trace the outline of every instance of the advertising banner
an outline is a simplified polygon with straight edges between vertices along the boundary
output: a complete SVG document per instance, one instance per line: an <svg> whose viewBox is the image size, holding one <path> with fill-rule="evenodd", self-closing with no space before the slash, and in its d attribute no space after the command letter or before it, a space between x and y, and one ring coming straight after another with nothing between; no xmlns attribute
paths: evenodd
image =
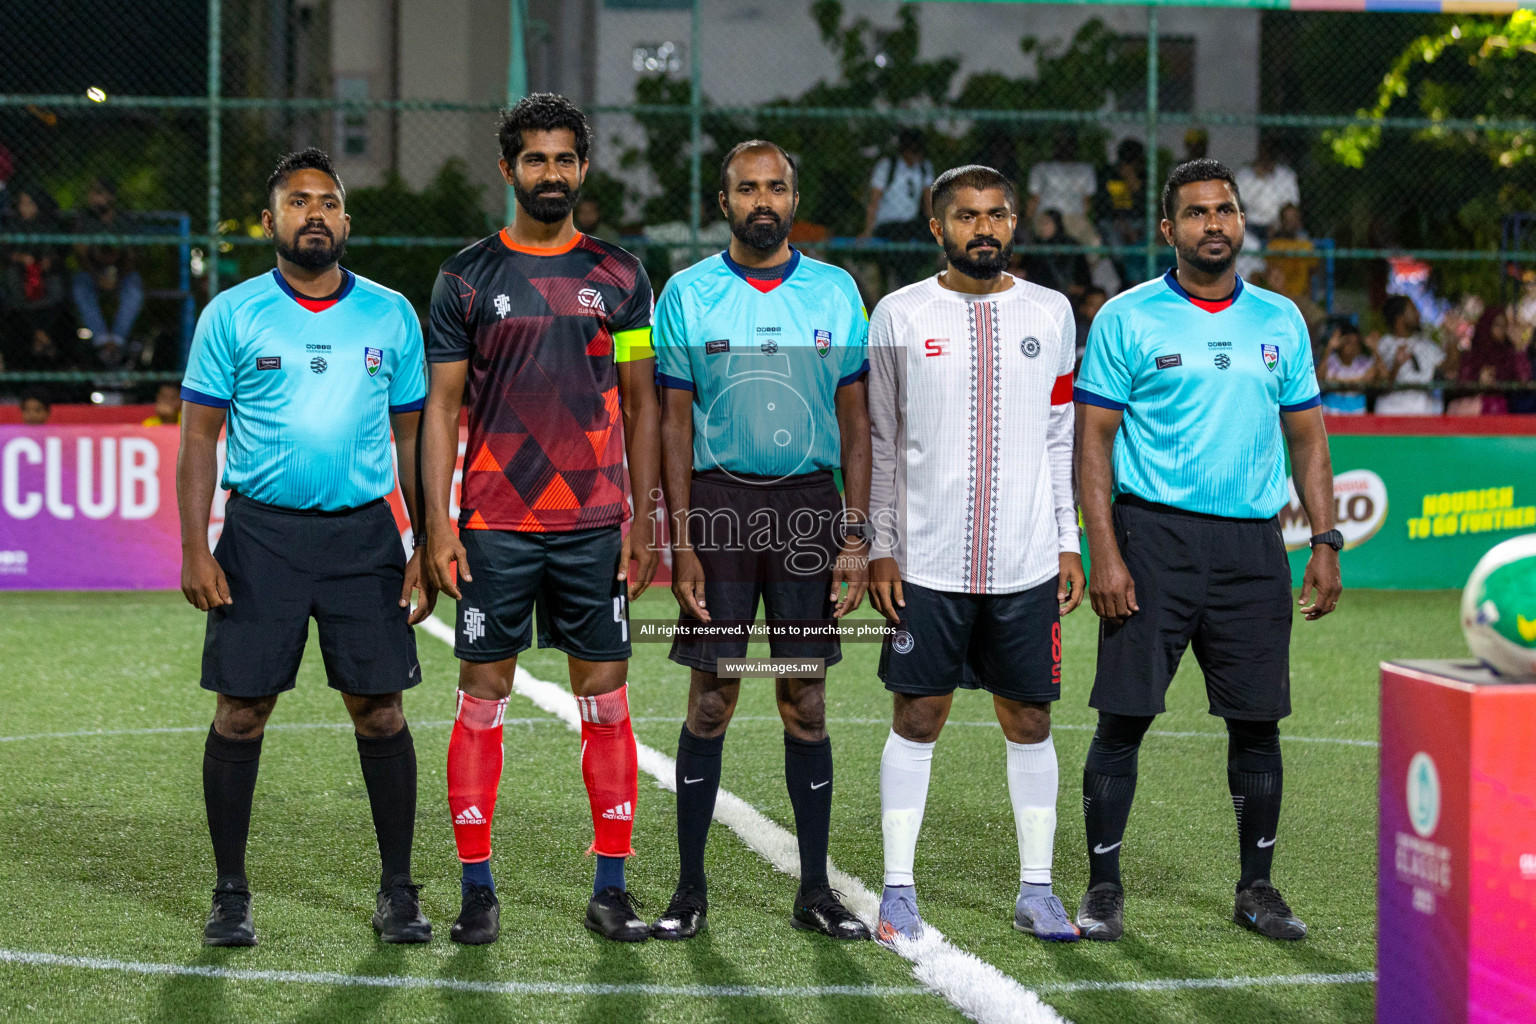
<svg viewBox="0 0 1536 1024"><path fill-rule="evenodd" d="M1536 531L1536 436L1430 436L1336 435L1329 439L1335 478L1335 519L1347 543L1340 562L1346 587L1421 589L1463 587L1478 559L1494 544L1520 534ZM1300 585L1312 530L1292 484L1290 505L1279 514L1296 585Z"/></svg>
<svg viewBox="0 0 1536 1024"><path fill-rule="evenodd" d="M94 424L33 427L0 424L0 589L163 589L179 587L180 548L175 486L176 428ZM1335 515L1347 545L1342 562L1346 587L1431 588L1462 586L1478 558L1499 540L1536 530L1536 435L1335 435L1330 439L1335 475ZM1298 586L1312 530L1295 492L1280 519ZM225 494L217 493L210 522L210 544L215 543L222 527ZM398 490L389 496L404 538L410 535ZM656 581L669 579L665 555ZM461 429L460 464L466 439ZM458 514L456 485L452 513Z"/></svg>
<svg viewBox="0 0 1536 1024"><path fill-rule="evenodd" d="M169 426L92 425L48 427L0 426L0 589L177 589L180 585L181 551L175 480L179 430ZM227 492L218 489L211 512L208 543L215 544L222 529ZM405 543L409 545L410 528L397 489L389 495ZM223 443L219 447L219 466L222 473Z"/></svg>

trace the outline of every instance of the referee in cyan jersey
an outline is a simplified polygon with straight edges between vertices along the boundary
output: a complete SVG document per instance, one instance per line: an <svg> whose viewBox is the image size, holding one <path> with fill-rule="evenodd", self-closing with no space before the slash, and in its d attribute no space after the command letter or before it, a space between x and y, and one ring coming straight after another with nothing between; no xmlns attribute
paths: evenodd
<svg viewBox="0 0 1536 1024"><path fill-rule="evenodd" d="M417 524L416 435L425 394L424 345L416 314L403 296L338 267L349 232L342 185L325 153L311 148L284 158L270 177L263 226L276 247L277 268L217 295L200 317L182 392L184 407L177 479L183 546L182 590L190 602L208 614L201 685L219 695L203 761L204 796L218 876L203 941L216 946L256 945L244 853L264 727L280 692L293 688L313 616L329 683L340 691L352 719L383 865L373 924L385 942L424 943L432 936L409 873L417 787L414 745L403 715L401 691L421 681L411 624L426 617L434 601L415 554L407 563L387 496L396 484L389 440L393 431L403 493L412 524ZM216 445L227 420L228 436L223 484L231 493L218 546L209 554L208 525L215 485ZM408 623L408 598L419 588L422 598Z"/></svg>
<svg viewBox="0 0 1536 1024"><path fill-rule="evenodd" d="M672 524L673 590L681 608L680 625L752 623L761 597L767 619L826 628L859 605L867 584L867 543L861 528L867 518L871 463L866 387L868 322L855 285L846 271L805 257L787 243L798 199L796 166L786 152L772 142L753 140L735 146L722 162L719 200L732 230L730 246L670 279L657 306L653 332L658 379L663 391L663 485ZM704 926L707 902L703 855L719 783L724 735L739 696L740 679L717 676L717 658L744 658L749 642L745 634L718 641L678 637L670 658L692 670L687 715L679 740L676 781L680 867L678 888L652 933L658 939L688 939ZM827 880L827 854L833 785L831 740L826 736L824 679L796 675L776 679L777 704L784 723L785 770L799 846L802 878L791 921L835 938L868 939L868 928L840 902ZM772 656L838 661L839 639L825 635L799 640L781 636L769 640ZM845 496L838 493L833 468L842 468Z"/></svg>
<svg viewBox="0 0 1536 1024"><path fill-rule="evenodd" d="M1237 814L1241 864L1233 920L1272 939L1301 939L1306 931L1269 879L1280 814L1282 781L1278 721L1290 713L1288 653L1292 618L1290 572L1277 514L1288 501L1283 444L1289 447L1295 483L1314 531L1300 598L1308 621L1332 612L1341 591L1331 465L1307 329L1294 303L1281 295L1243 284L1233 270L1245 234L1240 196L1231 170L1215 160L1200 159L1176 166L1163 188L1161 230L1178 255L1175 270L1113 298L1095 319L1074 395L1078 410L1077 462L1080 500L1091 555L1090 600L1102 623L1092 705L1100 714L1083 776L1090 881L1077 918L1085 939L1114 940L1123 933L1123 894L1119 858L1136 782L1138 747L1154 716L1165 710L1164 696L1186 647L1192 645L1206 682L1210 713L1227 721L1229 786Z"/></svg>

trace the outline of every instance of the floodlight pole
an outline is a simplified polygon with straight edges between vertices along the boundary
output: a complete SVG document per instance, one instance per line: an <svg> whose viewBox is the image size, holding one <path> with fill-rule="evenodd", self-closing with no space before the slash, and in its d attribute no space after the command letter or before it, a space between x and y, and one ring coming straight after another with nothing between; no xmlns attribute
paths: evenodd
<svg viewBox="0 0 1536 1024"><path fill-rule="evenodd" d="M702 103L702 67L700 51L701 19L701 0L692 0L691 8L689 54L690 58L690 105L689 226L693 260L701 259L700 240L702 201L702 175L701 171L702 129L701 119Z"/></svg>
<svg viewBox="0 0 1536 1024"><path fill-rule="evenodd" d="M209 238L209 249L207 261L208 293L210 299L219 292L220 226L221 76L221 0L208 0L207 84L208 154L207 230Z"/></svg>
<svg viewBox="0 0 1536 1024"><path fill-rule="evenodd" d="M506 105L509 109L528 93L528 75L525 36L525 0L508 0L510 29L506 90ZM509 184L505 188L504 223L511 226L515 218L516 200L514 188Z"/></svg>
<svg viewBox="0 0 1536 1024"><path fill-rule="evenodd" d="M1158 207L1157 169L1159 100L1158 96L1159 74L1158 9L1155 4L1148 4L1147 11L1146 120L1145 218L1144 223L1145 247L1144 280L1150 280L1155 276L1157 259L1156 236L1159 224Z"/></svg>

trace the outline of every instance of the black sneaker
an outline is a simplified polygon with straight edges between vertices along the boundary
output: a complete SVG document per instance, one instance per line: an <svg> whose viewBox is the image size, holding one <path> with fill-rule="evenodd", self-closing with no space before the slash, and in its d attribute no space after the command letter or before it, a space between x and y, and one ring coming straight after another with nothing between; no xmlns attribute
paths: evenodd
<svg viewBox="0 0 1536 1024"><path fill-rule="evenodd" d="M220 879L213 892L211 909L205 925L203 943L207 946L230 947L236 946L249 947L258 945L251 912L251 895L245 881L240 879Z"/></svg>
<svg viewBox="0 0 1536 1024"><path fill-rule="evenodd" d="M377 894L376 909L372 919L373 928L384 942L407 944L429 942L432 935L432 923L422 914L419 896L420 886L413 884L403 877L396 880Z"/></svg>
<svg viewBox="0 0 1536 1024"><path fill-rule="evenodd" d="M1090 889L1081 901L1076 921L1083 939L1098 941L1117 941L1123 934L1124 926L1123 921L1124 891L1122 886L1113 882L1101 882Z"/></svg>
<svg viewBox="0 0 1536 1024"><path fill-rule="evenodd" d="M817 931L834 939L865 940L872 938L868 927L842 904L843 894L826 885L821 885L808 892L801 890L797 895L791 923L797 929Z"/></svg>
<svg viewBox="0 0 1536 1024"><path fill-rule="evenodd" d="M1296 917L1277 889L1266 879L1260 879L1248 888L1237 890L1233 918L1241 926L1273 939L1294 941L1302 939L1307 933L1307 926Z"/></svg>
<svg viewBox="0 0 1536 1024"><path fill-rule="evenodd" d="M499 902L493 889L488 886L472 885L463 897L460 916L450 928L450 938L453 942L470 945L493 943L499 935Z"/></svg>
<svg viewBox="0 0 1536 1024"><path fill-rule="evenodd" d="M589 901L585 921L586 927L610 940L625 942L642 942L647 940L651 933L650 926L638 915L639 904L633 894L616 886L611 886L602 890Z"/></svg>
<svg viewBox="0 0 1536 1024"><path fill-rule="evenodd" d="M663 915L651 926L650 933L652 937L661 940L682 940L691 938L706 927L707 898L704 893L691 887L680 887L674 894Z"/></svg>

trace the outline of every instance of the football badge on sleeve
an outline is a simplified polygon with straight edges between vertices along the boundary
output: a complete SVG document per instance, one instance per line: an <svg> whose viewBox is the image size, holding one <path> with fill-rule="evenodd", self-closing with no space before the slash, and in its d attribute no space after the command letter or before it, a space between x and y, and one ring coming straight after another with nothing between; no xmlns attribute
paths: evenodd
<svg viewBox="0 0 1536 1024"><path fill-rule="evenodd" d="M369 347L364 351L365 359L365 367L369 376L375 376L379 370L382 364L382 353L381 349Z"/></svg>
<svg viewBox="0 0 1536 1024"><path fill-rule="evenodd" d="M1264 364L1270 372L1275 372L1279 362L1279 353L1278 346L1273 344L1261 344L1261 350Z"/></svg>

